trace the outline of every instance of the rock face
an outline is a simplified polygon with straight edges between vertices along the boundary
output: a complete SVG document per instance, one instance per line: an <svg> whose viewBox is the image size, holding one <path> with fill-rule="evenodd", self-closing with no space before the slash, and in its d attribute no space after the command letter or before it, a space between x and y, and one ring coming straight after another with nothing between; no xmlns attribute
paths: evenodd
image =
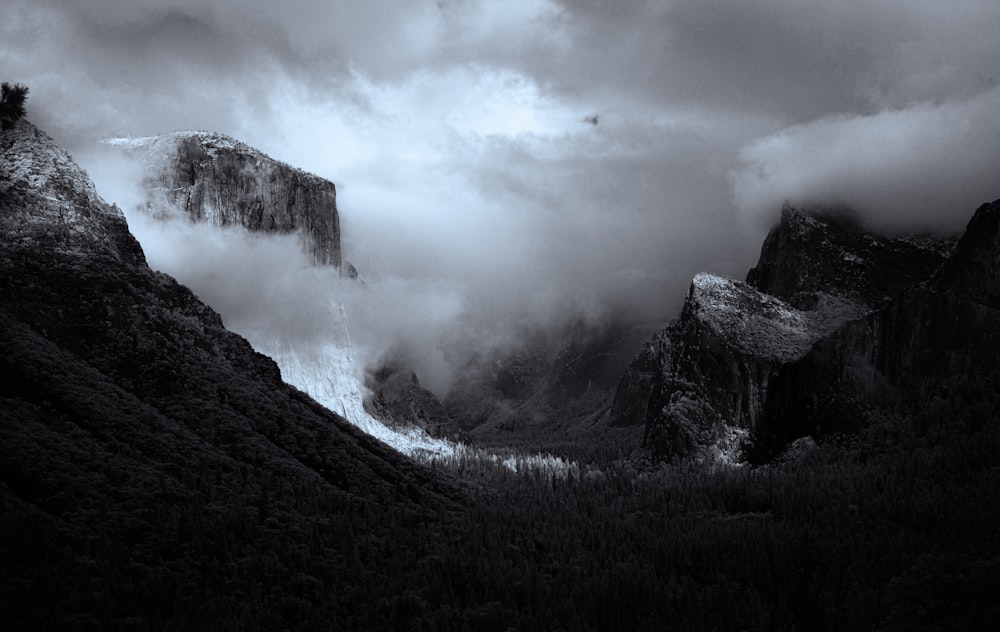
<svg viewBox="0 0 1000 632"><path fill-rule="evenodd" d="M780 223L765 239L757 266L748 272L747 283L760 291L782 299L798 309L813 310L822 295L835 295L865 306L874 307L929 277L950 252L954 242L925 236L877 236L864 231L859 219L848 211L807 213L787 205L783 209Z"/></svg>
<svg viewBox="0 0 1000 632"><path fill-rule="evenodd" d="M977 210L950 258L924 283L910 289L863 318L852 321L816 344L805 356L776 372L766 411L767 422L758 439L760 456L766 459L788 441L809 434L853 430L874 415L885 415L886 411L915 410L958 397L973 401L988 392L995 393L1000 379L1000 304L997 280L1000 267L1000 201L984 205Z"/></svg>
<svg viewBox="0 0 1000 632"><path fill-rule="evenodd" d="M422 387L416 374L399 364L389 363L366 375L366 385L371 394L364 399L364 408L373 416L394 427L406 429L416 426L435 436L443 436L453 434L454 427L448 414L436 396L428 390Z"/></svg>
<svg viewBox="0 0 1000 632"><path fill-rule="evenodd" d="M694 279L679 318L645 344L620 380L611 408L612 425L645 425L644 444L661 457L711 456L738 460L747 438L771 423L764 419L775 373L807 355L814 344L927 278L943 261L950 244L928 238L879 237L865 233L855 219L845 215L811 215L786 206L780 223L766 238L758 265L751 270L745 283L702 274Z"/></svg>
<svg viewBox="0 0 1000 632"><path fill-rule="evenodd" d="M289 232L300 231L306 248L317 264L341 266L340 230L334 183L272 159L255 149L221 134L198 132L176 132L156 137L113 139L106 142L141 158L147 170L143 183L149 195L148 204L151 209L180 208L194 221L207 221L219 226L240 225L252 231Z"/></svg>
<svg viewBox="0 0 1000 632"><path fill-rule="evenodd" d="M105 143L119 147L142 164L145 173L141 183L147 194L146 211L155 215L181 212L193 222L221 226L237 225L254 232L273 233L300 232L304 247L316 264L337 266L345 279L358 279L358 272L349 262L342 262L335 184L276 161L249 146L219 133L178 132L161 136L110 140ZM383 419L366 411L365 386L361 383L344 311L334 304L333 311L341 316L331 321L323 339L307 344L283 338L283 332L244 332L257 350L274 359L281 368L285 381L299 388L331 410L343 415L355 426L406 454L449 454L453 447L418 430L435 422L421 418L404 421L401 407L369 407L388 415ZM434 395L422 389L410 390L413 406L431 405ZM397 392L388 397L397 399L402 395Z"/></svg>

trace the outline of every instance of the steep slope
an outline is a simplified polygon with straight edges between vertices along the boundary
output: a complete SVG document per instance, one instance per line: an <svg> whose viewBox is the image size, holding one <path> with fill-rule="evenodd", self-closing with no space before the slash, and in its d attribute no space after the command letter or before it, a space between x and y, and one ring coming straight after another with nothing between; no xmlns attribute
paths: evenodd
<svg viewBox="0 0 1000 632"><path fill-rule="evenodd" d="M812 345L848 322L858 319L899 293L927 278L944 260L949 244L928 238L883 237L867 234L849 215L813 215L786 206L780 223L765 240L758 265L749 272L747 283L729 281L710 275L699 275L694 279L679 319L645 345L621 379L610 411L613 425L645 425L644 444L661 457L700 455L733 459L749 433L756 432L763 416L773 374L781 367L804 356Z"/></svg>
<svg viewBox="0 0 1000 632"><path fill-rule="evenodd" d="M225 135L203 132L177 132L160 136L107 140L108 144L122 148L143 167L144 175L141 185L147 195L142 211L167 220L178 213L195 223L207 226L239 226L253 232L270 233L300 232L306 250L316 265L342 266L342 258L335 184L271 159L258 150ZM280 331L241 331L256 349L272 358L280 366L284 380L308 393L324 406L339 413L357 427L407 455L428 454L451 456L455 447L431 437L413 422L393 419L391 425L369 413L364 404L366 389L360 378L365 367L358 367L344 310L335 300L329 307L330 325L326 339L317 344L304 345ZM348 263L343 263L346 279L357 278L357 271ZM422 389L414 395L435 398Z"/></svg>
<svg viewBox="0 0 1000 632"><path fill-rule="evenodd" d="M155 210L179 208L194 221L206 221L219 226L238 225L253 231L278 232L300 231L307 249L317 264L341 266L340 230L335 187L331 182L272 159L256 149L222 134L203 132L175 132L153 137L109 139L106 143L125 149L143 162L146 168L144 183L149 195L148 205Z"/></svg>
<svg viewBox="0 0 1000 632"><path fill-rule="evenodd" d="M357 558L353 534L377 531L386 503L415 518L449 506L457 488L355 429L282 380L276 364L224 329L218 315L172 278L149 270L120 210L101 201L86 176L50 138L25 121L0 135L0 414L0 605L8 629L70 629L161 628L168 620L173 629L214 629L319 625L333 619L332 611L310 610L319 592L380 585L377 575Z"/></svg>
<svg viewBox="0 0 1000 632"><path fill-rule="evenodd" d="M833 294L870 307L878 306L888 298L898 295L907 288L928 278L949 254L954 245L953 241L924 235L904 236L875 235L865 230L858 217L845 210L834 212L820 210L807 213L787 204L782 210L781 222L768 234L762 247L758 263L747 275L747 283L760 291L782 299L800 309L813 309L818 295Z"/></svg>
<svg viewBox="0 0 1000 632"><path fill-rule="evenodd" d="M758 458L766 458L790 440L804 435L855 429L875 418L903 414L957 399L972 405L993 395L1000 383L1000 286L997 281L1000 268L1000 201L979 207L950 257L926 283L916 286L865 317L849 323L819 343L802 358L776 373L766 413L769 421L758 437Z"/></svg>

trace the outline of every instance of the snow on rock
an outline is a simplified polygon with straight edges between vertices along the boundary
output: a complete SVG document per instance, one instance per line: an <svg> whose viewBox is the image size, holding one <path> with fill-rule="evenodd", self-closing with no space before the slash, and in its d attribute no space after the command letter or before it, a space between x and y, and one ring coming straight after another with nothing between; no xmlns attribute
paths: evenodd
<svg viewBox="0 0 1000 632"><path fill-rule="evenodd" d="M251 147L233 138L223 134L212 132L192 130L190 131L177 131L160 135L139 137L119 137L104 139L102 143L111 146L133 151L148 151L153 156L162 156L165 148L176 146L180 142L184 140L195 140L201 144L210 155L216 155L221 150L253 152L261 153Z"/></svg>
<svg viewBox="0 0 1000 632"><path fill-rule="evenodd" d="M773 393L772 380L842 328L873 313L895 297L925 282L942 267L953 241L929 236L904 237L871 235L850 210L806 212L786 204L780 222L766 237L757 265L749 271L746 282L728 280L708 273L695 276L680 317L659 334L633 359L616 392L612 412L620 426L646 422L644 445L663 458L686 458L703 452L721 462L739 453L742 431L755 433L770 422L764 410Z"/></svg>
<svg viewBox="0 0 1000 632"><path fill-rule="evenodd" d="M64 253L101 253L132 263L138 263L144 260L141 250L128 230L124 215L119 208L101 199L87 173L77 165L70 155L49 136L23 118L10 129L0 132L0 206L4 211L0 216L0 228L13 243L42 245Z"/></svg>
<svg viewBox="0 0 1000 632"><path fill-rule="evenodd" d="M721 336L748 354L763 359L789 362L803 356L816 341L847 320L862 316L866 311L865 307L837 296L823 295L816 309L808 311L797 310L778 298L761 292L740 281L729 280L712 274L700 273L693 279L689 300L694 309L695 316Z"/></svg>
<svg viewBox="0 0 1000 632"><path fill-rule="evenodd" d="M271 357L279 366L284 381L302 390L328 409L343 416L348 422L407 456L423 462L453 465L464 461L485 462L504 467L515 473L539 472L547 476L564 477L571 473L578 476L580 468L577 464L549 454L527 454L513 451L497 453L434 437L415 425L407 427L390 427L367 412L364 406L365 390L359 377L360 373L346 334L346 328L321 347L304 351L290 346L277 339L251 341L257 350Z"/></svg>
<svg viewBox="0 0 1000 632"><path fill-rule="evenodd" d="M335 184L275 160L245 144L222 134L197 131L183 131L155 136L109 139L103 142L138 160L146 172L142 183L150 196L141 211L164 220L184 215L196 223L239 226L249 231L278 234L297 230L309 236L302 244L313 256L313 264L340 266L340 238ZM282 331L240 331L258 351L271 357L279 366L284 380L360 429L402 453L421 461L455 464L467 460L490 462L516 472L535 471L558 477L577 470L577 465L549 455L489 452L432 436L415 424L387 424L370 414L363 406L367 392L363 382L363 369L356 359L343 307L334 301L329 307L334 318L320 343L305 344L282 335Z"/></svg>
<svg viewBox="0 0 1000 632"><path fill-rule="evenodd" d="M340 228L335 186L332 182L273 159L257 149L222 134L194 131L186 131L146 137L108 139L103 143L118 149L141 165L144 172L141 183L147 198L145 205L151 212L180 214L196 222L205 221L217 226L241 226L253 232L278 233L297 233L316 264L341 266Z"/></svg>

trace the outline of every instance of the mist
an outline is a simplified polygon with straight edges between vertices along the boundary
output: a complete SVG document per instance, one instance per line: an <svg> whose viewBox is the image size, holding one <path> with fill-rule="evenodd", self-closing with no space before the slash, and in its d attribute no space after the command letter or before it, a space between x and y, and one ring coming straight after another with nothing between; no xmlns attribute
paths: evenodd
<svg viewBox="0 0 1000 632"><path fill-rule="evenodd" d="M171 275L193 290L198 297L220 313L227 328L246 337L260 352L291 350L303 357L332 343L352 348L360 373L354 377L363 385L365 368L373 368L389 357L413 360L427 386L444 394L453 379L452 367L445 363L439 342L462 312L461 297L444 289L400 279L383 279L375 285L344 278L336 268L315 266L303 251L300 236L251 233L241 227L222 227L190 222L186 217L155 218L139 210L126 213L130 229L140 242L151 267Z"/></svg>
<svg viewBox="0 0 1000 632"><path fill-rule="evenodd" d="M988 0L808 3L790 0L738 4L721 0L610 4L564 0L523 0L497 5L486 1L282 3L176 0L119 4L12 0L0 7L0 65L4 78L29 85L28 117L71 151L92 174L118 173L97 183L102 196L131 209L130 168L96 152L100 138L197 128L225 133L337 184L344 256L362 272L363 290L308 268L293 252L294 238L272 240L170 224L139 237L151 261L191 285L232 325L249 331L274 327L303 342L323 332L327 295L336 297L353 323L350 334L371 362L382 352L412 358L421 380L442 393L465 358L518 340L525 328L555 327L578 318L596 324L612 321L653 329L674 318L693 274L702 271L743 278L786 199L803 204L850 206L878 231L955 232L980 204L1000 197L1000 37L1000 5ZM254 290L242 295L238 279L246 279ZM128 217L138 234L145 220Z"/></svg>
<svg viewBox="0 0 1000 632"><path fill-rule="evenodd" d="M834 116L790 128L751 143L740 152L740 164L730 173L735 204L757 224L765 226L773 222L774 210L784 199L803 204L844 204L856 210L873 228L886 232L916 231L950 233L960 232L977 206L997 198L1000 168L1000 127L996 119L1000 106L1000 90L996 89L970 99L920 104L863 116Z"/></svg>

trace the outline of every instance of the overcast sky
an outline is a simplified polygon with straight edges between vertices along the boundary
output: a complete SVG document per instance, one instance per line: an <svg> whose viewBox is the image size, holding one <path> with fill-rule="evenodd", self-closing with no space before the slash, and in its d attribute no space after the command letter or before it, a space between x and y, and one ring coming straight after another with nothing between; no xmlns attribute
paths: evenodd
<svg viewBox="0 0 1000 632"><path fill-rule="evenodd" d="M741 278L754 262L766 229L776 220L783 200L848 204L883 229L961 229L978 204L1000 197L1000 4L995 0L666 1L526 0L357 1L169 0L5 0L0 10L0 79L29 84L29 118L81 156L101 137L203 129L224 132L338 184L346 256L368 277L432 285L450 300L448 311L549 313L573 307L593 313L623 308L645 320L672 318L692 275L701 269Z"/></svg>

